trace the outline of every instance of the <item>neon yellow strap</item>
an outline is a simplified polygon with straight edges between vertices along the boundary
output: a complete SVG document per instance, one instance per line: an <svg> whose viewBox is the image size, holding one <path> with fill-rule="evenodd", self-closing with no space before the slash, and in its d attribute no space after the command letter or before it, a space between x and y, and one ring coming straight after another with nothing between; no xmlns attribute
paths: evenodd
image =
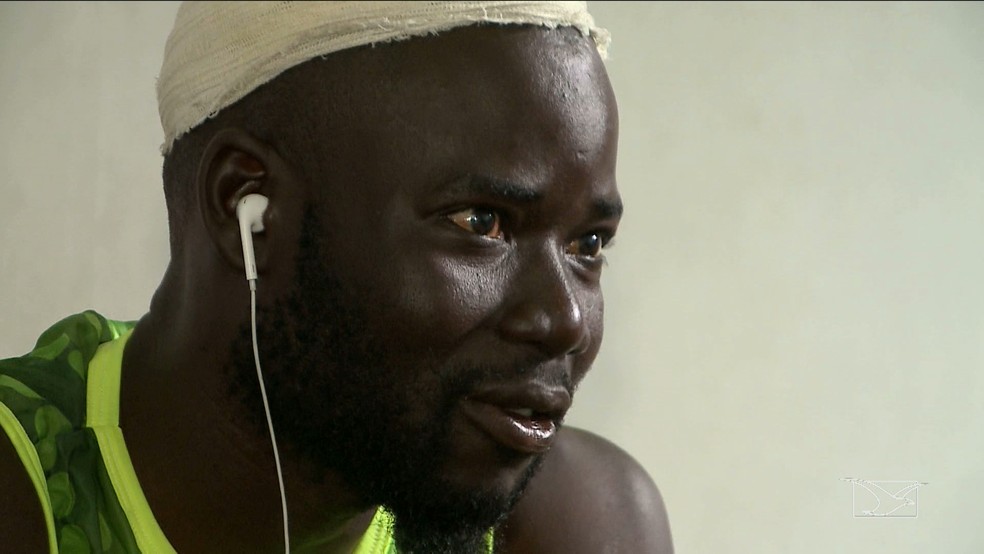
<svg viewBox="0 0 984 554"><path fill-rule="evenodd" d="M38 495L44 516L49 538L49 553L57 554L57 543L52 510L46 482L43 469L36 450L25 431L9 408L4 404L0 402L0 426L10 439L22 463L26 469Z"/></svg>
<svg viewBox="0 0 984 554"><path fill-rule="evenodd" d="M366 532L360 541L353 554L386 554L392 551L395 552L395 548L393 536L391 531L393 522L391 515L380 507L376 512Z"/></svg>
<svg viewBox="0 0 984 554"><path fill-rule="evenodd" d="M126 515L139 549L144 553L167 554L176 553L156 521L139 484L119 426L119 407L120 375L124 345L131 334L129 330L116 340L101 344L89 365L87 385L87 416L86 426L91 428L96 436L107 471L122 508Z"/></svg>

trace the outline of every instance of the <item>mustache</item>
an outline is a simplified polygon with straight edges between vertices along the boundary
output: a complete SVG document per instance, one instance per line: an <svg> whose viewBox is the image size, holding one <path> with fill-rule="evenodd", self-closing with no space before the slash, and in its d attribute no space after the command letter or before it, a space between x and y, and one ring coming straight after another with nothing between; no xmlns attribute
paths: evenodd
<svg viewBox="0 0 984 554"><path fill-rule="evenodd" d="M577 387L573 381L570 371L563 365L546 359L542 356L531 356L526 358L515 359L509 362L493 362L485 361L453 363L442 369L440 377L445 389L445 396L456 399L464 398L493 385L527 383L539 386L562 387L573 397Z"/></svg>

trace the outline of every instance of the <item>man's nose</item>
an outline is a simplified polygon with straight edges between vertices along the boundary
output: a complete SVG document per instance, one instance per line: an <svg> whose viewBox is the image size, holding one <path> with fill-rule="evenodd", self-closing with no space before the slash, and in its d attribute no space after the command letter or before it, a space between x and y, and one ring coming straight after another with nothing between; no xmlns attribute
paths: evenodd
<svg viewBox="0 0 984 554"><path fill-rule="evenodd" d="M585 295L589 294L587 286L579 281L567 264L563 252L540 257L539 263L521 265L512 281L503 316L499 323L500 333L506 340L528 344L536 347L550 358L580 354L588 348L590 341L590 331L585 312Z"/></svg>

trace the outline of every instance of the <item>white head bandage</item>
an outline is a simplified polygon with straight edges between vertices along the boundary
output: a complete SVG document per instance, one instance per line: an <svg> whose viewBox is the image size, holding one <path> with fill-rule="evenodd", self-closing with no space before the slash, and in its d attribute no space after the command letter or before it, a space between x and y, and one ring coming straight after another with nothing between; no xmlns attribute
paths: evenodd
<svg viewBox="0 0 984 554"><path fill-rule="evenodd" d="M405 39L478 23L517 24L574 27L593 39L600 54L605 56L609 40L608 32L595 26L584 2L570 1L446 1L374 1L282 2L186 2L181 5L167 43L157 89L160 116L165 136L162 152L168 153L177 138L286 70L314 57L358 46Z"/></svg>

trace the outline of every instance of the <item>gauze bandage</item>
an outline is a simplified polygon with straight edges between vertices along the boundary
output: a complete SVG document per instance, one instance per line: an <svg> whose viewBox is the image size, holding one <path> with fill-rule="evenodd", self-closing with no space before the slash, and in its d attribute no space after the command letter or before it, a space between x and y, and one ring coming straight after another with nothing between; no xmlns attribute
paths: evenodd
<svg viewBox="0 0 984 554"><path fill-rule="evenodd" d="M592 38L600 54L605 56L609 40L608 32L595 26L584 2L569 1L537 2L478 1L462 2L410 1L339 1L335 2L185 2L180 7L166 45L163 63L157 86L159 111L165 137L161 152L167 154L177 138L286 70L314 57L358 46L400 40L480 23L541 25L549 28L575 27L584 35Z"/></svg>

